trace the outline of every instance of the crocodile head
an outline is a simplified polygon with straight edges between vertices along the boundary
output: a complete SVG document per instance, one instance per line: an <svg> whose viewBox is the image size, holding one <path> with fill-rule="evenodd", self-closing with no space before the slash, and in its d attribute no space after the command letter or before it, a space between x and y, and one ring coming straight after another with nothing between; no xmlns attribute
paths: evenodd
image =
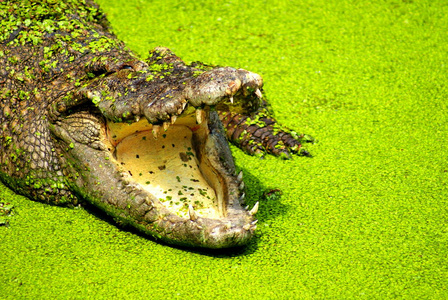
<svg viewBox="0 0 448 300"><path fill-rule="evenodd" d="M184 64L174 62L164 71L156 70L142 61L127 64L90 81L77 91L61 100L51 108L51 130L58 146L56 150L63 161L63 171L71 190L90 203L102 209L119 223L132 226L145 233L169 243L195 247L226 248L247 244L253 235L256 228L254 216L258 209L258 203L250 210L243 208L244 198L244 185L242 174L236 172L232 155L216 109L229 108L241 110L256 106L262 83L260 76L247 71L228 68L217 68L209 70L186 69Z"/></svg>

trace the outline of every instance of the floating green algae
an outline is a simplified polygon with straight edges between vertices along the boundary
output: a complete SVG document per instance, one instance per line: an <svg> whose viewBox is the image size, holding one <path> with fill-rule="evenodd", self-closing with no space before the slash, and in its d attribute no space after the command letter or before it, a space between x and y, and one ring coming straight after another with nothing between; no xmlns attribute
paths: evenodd
<svg viewBox="0 0 448 300"><path fill-rule="evenodd" d="M1 188L0 197L14 206L14 216L9 218L9 227L0 226L2 264L0 298L11 299L74 298L227 299L406 298L447 298L448 187L447 138L448 126L447 47L448 5L443 1L251 1L139 1L101 1L117 35L143 57L154 46L167 46L187 61L200 60L209 63L242 67L261 74L265 80L265 91L280 121L294 130L315 136L317 143L308 147L314 158L296 157L289 161L268 157L263 160L245 155L232 147L238 167L244 171L249 205L260 201L258 233L255 241L246 248L230 252L204 253L164 246L137 234L120 229L99 214L92 214L83 209L71 209L49 206L15 195L6 188ZM281 198L266 198L266 194L277 188L282 191Z"/></svg>

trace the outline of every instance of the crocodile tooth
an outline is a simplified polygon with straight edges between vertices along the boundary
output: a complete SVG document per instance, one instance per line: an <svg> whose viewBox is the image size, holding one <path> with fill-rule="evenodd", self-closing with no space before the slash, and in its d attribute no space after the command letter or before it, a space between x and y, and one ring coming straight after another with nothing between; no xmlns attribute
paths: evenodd
<svg viewBox="0 0 448 300"><path fill-rule="evenodd" d="M152 132L155 139L157 139L160 131L160 126L158 125L153 125Z"/></svg>
<svg viewBox="0 0 448 300"><path fill-rule="evenodd" d="M240 197L239 200L242 201L245 199L245 193L243 192Z"/></svg>
<svg viewBox="0 0 448 300"><path fill-rule="evenodd" d="M234 103L233 96L229 96L231 97L229 99L232 104Z"/></svg>
<svg viewBox="0 0 448 300"><path fill-rule="evenodd" d="M252 210L249 211L250 216L251 215L255 215L258 211L259 206L259 202L257 202L252 209Z"/></svg>
<svg viewBox="0 0 448 300"><path fill-rule="evenodd" d="M256 220L252 222L251 225L253 225L257 224L258 220Z"/></svg>
<svg viewBox="0 0 448 300"><path fill-rule="evenodd" d="M178 115L182 114L183 110L183 108L179 108L177 111Z"/></svg>
<svg viewBox="0 0 448 300"><path fill-rule="evenodd" d="M245 195L244 193L242 197L239 198L239 201L240 205L244 205L245 204L245 200L243 196L246 196Z"/></svg>
<svg viewBox="0 0 448 300"><path fill-rule="evenodd" d="M247 231L251 228L251 225L249 224L247 224L243 226L243 229Z"/></svg>
<svg viewBox="0 0 448 300"><path fill-rule="evenodd" d="M171 124L174 124L176 122L177 118L177 116L173 115L171 118Z"/></svg>
<svg viewBox="0 0 448 300"><path fill-rule="evenodd" d="M256 89L255 93L257 97L261 99L262 98L262 94L260 90L261 89Z"/></svg>
<svg viewBox="0 0 448 300"><path fill-rule="evenodd" d="M237 177L237 181L240 182L242 181L243 177L243 173L244 172L240 171Z"/></svg>
<svg viewBox="0 0 448 300"><path fill-rule="evenodd" d="M184 102L182 105L182 109L184 110L187 105L187 102Z"/></svg>
<svg viewBox="0 0 448 300"><path fill-rule="evenodd" d="M244 190L245 185L243 181L242 181L239 186L239 190L241 191Z"/></svg>
<svg viewBox="0 0 448 300"><path fill-rule="evenodd" d="M249 205L248 204L245 208L245 210L248 210L249 209Z"/></svg>
<svg viewBox="0 0 448 300"><path fill-rule="evenodd" d="M163 125L164 131L167 131L170 126L170 122L164 122Z"/></svg>
<svg viewBox="0 0 448 300"><path fill-rule="evenodd" d="M137 115L134 117L135 121L135 122L139 122L140 118L141 117Z"/></svg>
<svg viewBox="0 0 448 300"><path fill-rule="evenodd" d="M196 112L196 118L197 124L201 124L205 118L205 112L201 109L197 109Z"/></svg>
<svg viewBox="0 0 448 300"><path fill-rule="evenodd" d="M198 215L197 214L194 210L193 206L191 205L189 205L189 214L190 220L195 221L198 219Z"/></svg>

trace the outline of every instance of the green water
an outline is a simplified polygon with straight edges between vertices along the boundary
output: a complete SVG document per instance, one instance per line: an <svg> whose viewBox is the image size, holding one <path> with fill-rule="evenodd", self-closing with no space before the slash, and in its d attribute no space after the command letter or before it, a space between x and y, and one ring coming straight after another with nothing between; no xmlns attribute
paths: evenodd
<svg viewBox="0 0 448 300"><path fill-rule="evenodd" d="M103 218L79 209L58 208L30 201L2 187L0 197L14 204L15 215L10 218L10 227L0 227L0 299L177 299L385 299L394 298L417 299L442 299L448 297L448 164L447 159L448 99L448 1L308 1L191 1L155 0L100 1L116 33L132 49L143 56L154 46L167 46L187 61L200 60L209 63L245 68L260 74L265 78L265 91L280 121L294 130L312 135L319 141L308 148L314 158L296 157L288 162L268 156L263 160L245 155L233 147L237 165L244 171L249 204L260 201L258 232L255 241L245 249L228 253L198 253L161 245L131 232L121 230ZM274 188L283 190L282 198L266 200L262 197L263 192Z"/></svg>

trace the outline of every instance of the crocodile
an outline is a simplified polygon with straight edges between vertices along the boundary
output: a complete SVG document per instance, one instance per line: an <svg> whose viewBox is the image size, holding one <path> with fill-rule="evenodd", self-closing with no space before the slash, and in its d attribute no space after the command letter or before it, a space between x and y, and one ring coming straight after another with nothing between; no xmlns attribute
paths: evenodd
<svg viewBox="0 0 448 300"><path fill-rule="evenodd" d="M292 154L307 155L301 144L309 138L280 126L273 117L263 94L263 81L260 75L241 69L208 65L200 62L185 63L168 48L159 47L149 51L149 57L142 60L113 35L104 12L91 0L42 1L28 0L5 0L0 2L0 100L0 180L15 192L31 199L54 205L71 206L83 205L96 207L114 219L118 225L130 226L157 240L181 246L210 248L226 248L246 245L254 235L257 221L254 216L258 209L258 202L251 208L245 207L244 179L237 171L228 141L232 142L251 155L273 154L287 158Z"/></svg>

